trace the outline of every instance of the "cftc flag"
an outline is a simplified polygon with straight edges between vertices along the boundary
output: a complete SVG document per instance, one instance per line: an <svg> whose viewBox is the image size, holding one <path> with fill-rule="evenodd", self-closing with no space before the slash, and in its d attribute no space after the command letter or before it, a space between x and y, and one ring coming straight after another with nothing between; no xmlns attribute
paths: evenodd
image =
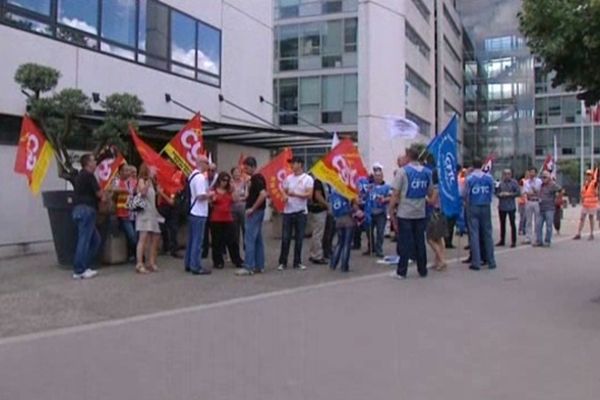
<svg viewBox="0 0 600 400"><path fill-rule="evenodd" d="M457 167L457 137L458 121L455 115L441 134L437 135L428 145L427 149L434 157L439 178L439 193L442 213L448 217L454 217L459 215L461 211L461 200L459 192L456 165Z"/></svg>
<svg viewBox="0 0 600 400"><path fill-rule="evenodd" d="M170 141L163 150L167 155L186 176L189 176L192 171L195 167L195 158L200 155L203 147L202 126L200 115L196 114Z"/></svg>
<svg viewBox="0 0 600 400"><path fill-rule="evenodd" d="M52 147L41 131L28 115L24 115L20 135L14 167L14 171L27 177L29 188L34 195L38 195L48 170L50 162L54 152Z"/></svg>
<svg viewBox="0 0 600 400"><path fill-rule="evenodd" d="M419 129L418 125L414 122L406 118L399 117L387 115L386 118L387 130L389 135L391 139L400 138L405 138L412 139L416 138L419 134Z"/></svg>

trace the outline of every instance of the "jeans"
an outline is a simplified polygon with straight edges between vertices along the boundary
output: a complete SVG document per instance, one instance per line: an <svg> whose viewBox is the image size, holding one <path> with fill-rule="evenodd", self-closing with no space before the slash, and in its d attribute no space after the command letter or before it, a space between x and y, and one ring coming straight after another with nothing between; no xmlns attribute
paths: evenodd
<svg viewBox="0 0 600 400"><path fill-rule="evenodd" d="M310 257L315 260L321 260L324 258L323 243L323 239L324 235L327 216L327 212L323 211L318 213L311 213L310 216L312 223L313 230L312 235L310 251Z"/></svg>
<svg viewBox="0 0 600 400"><path fill-rule="evenodd" d="M136 248L138 237L137 233L135 229L135 221L131 220L128 218L118 218L118 224L119 228L124 234L127 241L128 251L128 257L135 257L136 253Z"/></svg>
<svg viewBox="0 0 600 400"><path fill-rule="evenodd" d="M205 229L207 218L193 215L189 215L188 220L188 242L184 262L186 271L199 272L202 270L201 250L202 246Z"/></svg>
<svg viewBox="0 0 600 400"><path fill-rule="evenodd" d="M233 238L234 236L234 242L237 247L239 252L240 247L243 243L245 231L245 204L240 205L236 204L233 208L232 211L234 227Z"/></svg>
<svg viewBox="0 0 600 400"><path fill-rule="evenodd" d="M499 210L500 228L500 238L499 242L505 245L506 227L506 217L508 216L509 221L511 229L511 244L516 244L517 235L515 221L515 216L516 210L506 211Z"/></svg>
<svg viewBox="0 0 600 400"><path fill-rule="evenodd" d="M335 235L335 222L333 216L328 214L326 218L325 228L324 232L323 241L323 252L324 258L328 259L331 258L333 251L333 239Z"/></svg>
<svg viewBox="0 0 600 400"><path fill-rule="evenodd" d="M524 235L525 235L526 229L526 224L527 220L526 216L525 205L521 203L518 207L519 215L519 234Z"/></svg>
<svg viewBox="0 0 600 400"><path fill-rule="evenodd" d="M262 229L264 217L264 210L258 210L247 216L246 215L244 240L245 244L245 262L246 268L250 271L262 271L265 267L265 261L264 246L262 234Z"/></svg>
<svg viewBox="0 0 600 400"><path fill-rule="evenodd" d="M72 218L77 226L78 237L74 259L74 274L81 274L89 268L100 248L101 242L101 238L96 225L96 221L97 211L92 207L85 205L76 205L72 212Z"/></svg>
<svg viewBox="0 0 600 400"><path fill-rule="evenodd" d="M341 270L345 272L349 271L349 262L354 231L354 227L350 226L351 227L340 227L336 229L338 238L337 243L333 251L332 257L330 263L330 267L335 270L337 266L341 260Z"/></svg>
<svg viewBox="0 0 600 400"><path fill-rule="evenodd" d="M377 256L382 256L383 254L384 233L387 220L387 215L384 211L383 213L375 214L372 215L371 232L376 232L371 234L372 239L374 236L374 243L373 250Z"/></svg>
<svg viewBox="0 0 600 400"><path fill-rule="evenodd" d="M491 209L490 205L472 205L470 208L470 241L472 260L471 261L472 266L478 268L481 266L481 255L482 249L485 253L485 258L490 268L495 268L496 264L494 256L494 246L492 232L491 213ZM483 239L483 250L481 247L480 239Z"/></svg>
<svg viewBox="0 0 600 400"><path fill-rule="evenodd" d="M540 218L538 218L536 226L537 240L537 244L543 244L550 245L552 237L553 226L555 210L549 210L547 211L540 211ZM543 240L543 226L545 222L546 227L546 231L545 240Z"/></svg>
<svg viewBox="0 0 600 400"><path fill-rule="evenodd" d="M178 248L177 233L178 235L178 219L179 217L175 207L168 205L163 205L158 208L159 213L165 218L165 222L160 225L161 234L163 242L162 246L164 251L173 254L177 252Z"/></svg>
<svg viewBox="0 0 600 400"><path fill-rule="evenodd" d="M408 219L398 218L397 248L399 257L397 269L397 274L403 276L407 275L408 264L409 260L412 256L416 256L417 266L418 272L421 277L426 277L428 272L427 269L427 260L425 240L426 219Z"/></svg>
<svg viewBox="0 0 600 400"><path fill-rule="evenodd" d="M525 206L526 216L526 234L529 241L533 243L535 239L533 235L534 235L534 217L536 226L540 217L539 202L535 201L528 201Z"/></svg>
<svg viewBox="0 0 600 400"><path fill-rule="evenodd" d="M279 261L279 265L287 265L287 261L291 244L292 232L294 232L294 249L293 266L296 267L302 263L302 248L307 220L307 215L303 212L296 212L298 213L283 214L282 231L282 240Z"/></svg>
<svg viewBox="0 0 600 400"><path fill-rule="evenodd" d="M445 217L447 222L447 234L445 237L445 247L448 248L452 248L453 246L453 241L455 226L457 221L457 217Z"/></svg>
<svg viewBox="0 0 600 400"><path fill-rule="evenodd" d="M233 222L216 222L214 221L210 223L210 228L212 240L212 255L213 265L218 268L224 266L224 260L223 256L227 248L231 257L231 261L238 267L241 267L242 263L239 252L239 247L235 242L234 234L235 226Z"/></svg>

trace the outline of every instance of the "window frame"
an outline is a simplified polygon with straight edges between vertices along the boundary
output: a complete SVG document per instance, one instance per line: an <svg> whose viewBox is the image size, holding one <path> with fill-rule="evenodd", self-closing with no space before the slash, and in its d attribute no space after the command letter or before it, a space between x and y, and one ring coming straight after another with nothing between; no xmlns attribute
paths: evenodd
<svg viewBox="0 0 600 400"><path fill-rule="evenodd" d="M9 3L5 0L0 0L0 25L16 29L71 45L100 53L106 56L129 62L158 71L217 88L221 88L222 84L223 38L223 30L207 22L158 0L146 0L160 4L167 8L167 58L149 53L144 49L140 49L140 39L139 35L142 0L135 0L135 38L133 46L103 37L102 16L104 9L104 0L97 0L97 5L96 34L92 34L59 22L58 17L58 0L50 0L50 15L45 15ZM195 52L194 68L171 60L172 53L171 44L172 37L171 28L171 14L173 10L193 20L196 37L194 44ZM198 27L200 23L218 32L218 73L214 74L208 71L198 68ZM7 13L48 27L48 32L42 32L19 25L11 18L6 18ZM93 47L88 45L60 37L61 30L74 32L94 41ZM132 58L127 57L102 49L103 44L122 49L134 53ZM171 71L172 65L189 68L193 68L193 77ZM164 67L150 65L140 59L150 57L164 63Z"/></svg>

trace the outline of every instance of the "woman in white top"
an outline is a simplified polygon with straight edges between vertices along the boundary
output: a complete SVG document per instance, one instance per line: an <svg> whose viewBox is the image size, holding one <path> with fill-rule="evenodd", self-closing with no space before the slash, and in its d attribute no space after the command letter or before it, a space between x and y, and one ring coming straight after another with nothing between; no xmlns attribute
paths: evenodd
<svg viewBox="0 0 600 400"><path fill-rule="evenodd" d="M156 201L157 193L154 183L154 175L145 163L140 166L139 173L137 191L145 200L145 208L137 212L136 219L136 230L139 234L136 252L137 259L136 272L143 273L154 272L158 270L156 263L159 241L161 235L159 225L163 219L158 212L156 206ZM158 194L162 196L169 201L170 197L165 195L160 188Z"/></svg>

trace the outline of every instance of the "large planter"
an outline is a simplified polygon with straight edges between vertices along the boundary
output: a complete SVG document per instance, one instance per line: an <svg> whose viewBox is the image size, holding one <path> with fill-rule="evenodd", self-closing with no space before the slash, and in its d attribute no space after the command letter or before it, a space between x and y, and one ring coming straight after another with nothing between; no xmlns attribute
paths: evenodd
<svg viewBox="0 0 600 400"><path fill-rule="evenodd" d="M74 191L47 191L42 193L43 202L44 206L48 211L49 220L56 254L58 262L61 266L68 267L72 267L77 240L77 228L72 219L71 213L74 207Z"/></svg>

